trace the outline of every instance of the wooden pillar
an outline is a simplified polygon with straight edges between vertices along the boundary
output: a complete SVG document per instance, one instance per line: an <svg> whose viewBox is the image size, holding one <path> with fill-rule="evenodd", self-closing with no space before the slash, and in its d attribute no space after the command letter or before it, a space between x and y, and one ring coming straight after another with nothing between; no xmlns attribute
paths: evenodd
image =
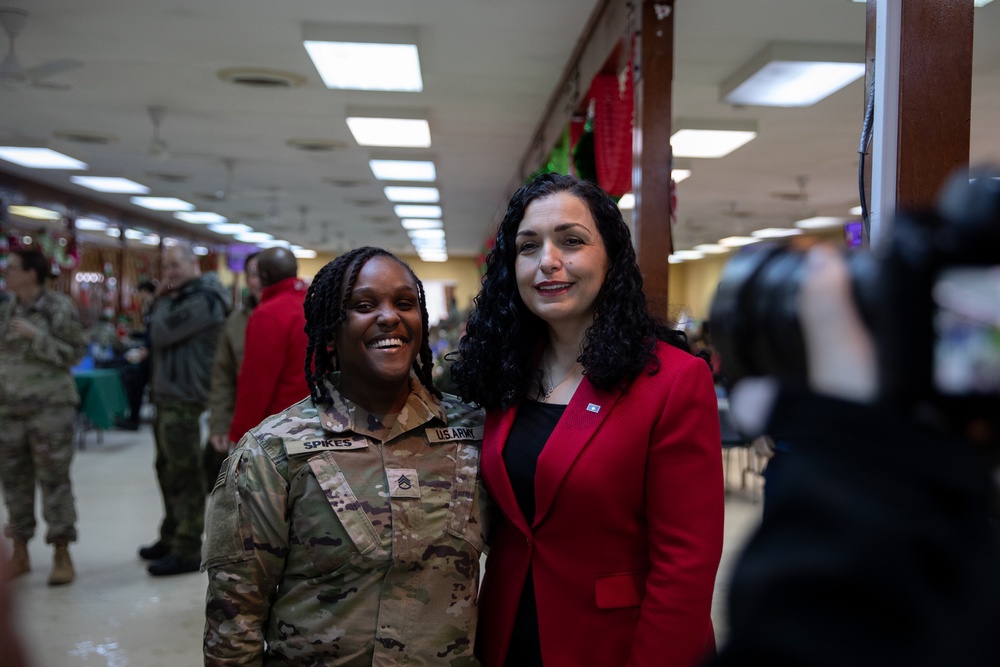
<svg viewBox="0 0 1000 667"><path fill-rule="evenodd" d="M898 209L924 208L933 205L943 184L957 169L966 168L969 158L974 0L880 0L887 5L879 7L874 0L868 0L867 60L870 70L868 80L874 75L878 87L878 77L898 74L898 87L879 109L877 96L875 114L890 113L882 122L896 128L895 156L883 155L881 160L888 161L896 182L885 182L880 192L872 192L873 206L876 200L882 200L881 210L872 213L889 216ZM880 38L893 43L884 58L896 62L879 63L875 57ZM888 34L884 25L873 26L880 15L887 18ZM873 226L873 242L886 233ZM879 144L876 136L872 150L878 150Z"/></svg>
<svg viewBox="0 0 1000 667"><path fill-rule="evenodd" d="M633 192L635 196L634 221L634 239L646 295L652 312L661 317L668 318L668 288L669 270L668 257L673 251L671 231L671 198L670 193L672 152L670 147L674 34L674 0L642 0L640 26L634 54L635 71L634 86L635 113L633 143Z"/></svg>

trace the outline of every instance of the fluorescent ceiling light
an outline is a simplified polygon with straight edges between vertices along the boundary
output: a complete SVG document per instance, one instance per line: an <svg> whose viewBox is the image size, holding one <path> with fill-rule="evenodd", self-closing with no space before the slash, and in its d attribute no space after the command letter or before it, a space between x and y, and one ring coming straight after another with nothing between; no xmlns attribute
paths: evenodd
<svg viewBox="0 0 1000 667"><path fill-rule="evenodd" d="M672 179L675 183L679 183L691 176L692 172L690 169L672 169L671 174Z"/></svg>
<svg viewBox="0 0 1000 667"><path fill-rule="evenodd" d="M705 120L679 120L675 125L677 130L670 139L674 157L705 158L721 158L757 137L756 124L752 121L738 121L734 122Z"/></svg>
<svg viewBox="0 0 1000 667"><path fill-rule="evenodd" d="M751 236L758 239L777 238L800 235L804 232L800 229L786 228L764 228L751 232Z"/></svg>
<svg viewBox="0 0 1000 667"><path fill-rule="evenodd" d="M205 256L209 254L209 250L206 246L196 245L192 247L193 254L200 256Z"/></svg>
<svg viewBox="0 0 1000 667"><path fill-rule="evenodd" d="M177 198L171 197L154 197L134 196L129 199L135 205L152 210L165 211L194 211L195 205Z"/></svg>
<svg viewBox="0 0 1000 667"><path fill-rule="evenodd" d="M444 226L441 220L429 219L416 219L409 218L401 220L402 227L407 230L428 229L440 229Z"/></svg>
<svg viewBox="0 0 1000 667"><path fill-rule="evenodd" d="M400 218L428 218L439 219L443 216L441 206L431 205L400 204L393 207L395 214Z"/></svg>
<svg viewBox="0 0 1000 667"><path fill-rule="evenodd" d="M361 146L406 147L418 147L425 148L431 146L431 140L429 126L426 120L409 118L347 117L346 121L357 143Z"/></svg>
<svg viewBox="0 0 1000 667"><path fill-rule="evenodd" d="M47 148L37 147L0 146L0 159L8 161L28 168L49 169L63 169L84 170L88 168L88 164L71 157Z"/></svg>
<svg viewBox="0 0 1000 667"><path fill-rule="evenodd" d="M757 238L742 236L729 236L721 239L717 242L721 245L729 247L740 247L761 241L761 239Z"/></svg>
<svg viewBox="0 0 1000 667"><path fill-rule="evenodd" d="M244 232L234 235L235 240L246 243L268 242L274 239L273 235L261 232Z"/></svg>
<svg viewBox="0 0 1000 667"><path fill-rule="evenodd" d="M21 217L40 220L50 220L52 221L59 220L63 217L62 214L56 211L40 207L27 205L12 205L7 208L8 213Z"/></svg>
<svg viewBox="0 0 1000 667"><path fill-rule="evenodd" d="M436 203L440 201L440 194L438 189L434 187L391 186L386 186L384 190L386 197L392 202Z"/></svg>
<svg viewBox="0 0 1000 667"><path fill-rule="evenodd" d="M219 214L213 212L199 211L174 212L174 217L188 223L195 224L219 224L227 222L227 218Z"/></svg>
<svg viewBox="0 0 1000 667"><path fill-rule="evenodd" d="M220 224L213 224L208 227L210 231L220 234L233 235L251 232L254 230L247 225L240 223L224 223Z"/></svg>
<svg viewBox="0 0 1000 667"><path fill-rule="evenodd" d="M417 92L422 92L422 81L417 46L413 44L382 44L374 43L307 41L303 43L324 83L329 89L342 89Z"/></svg>
<svg viewBox="0 0 1000 667"><path fill-rule="evenodd" d="M419 250L435 250L444 251L446 247L445 239L441 238L435 239L415 238L411 238L411 242L414 247Z"/></svg>
<svg viewBox="0 0 1000 667"><path fill-rule="evenodd" d="M680 264L686 261L682 259L677 257L673 254L672 254L668 256L668 263L671 264Z"/></svg>
<svg viewBox="0 0 1000 667"><path fill-rule="evenodd" d="M416 230L409 230L407 233L411 239L445 239L445 233L443 229L418 229Z"/></svg>
<svg viewBox="0 0 1000 667"><path fill-rule="evenodd" d="M109 227L105 232L108 236L113 238L117 238L121 237L121 230L117 227Z"/></svg>
<svg viewBox="0 0 1000 667"><path fill-rule="evenodd" d="M731 251L731 248L720 244L701 244L694 246L693 250L708 254L723 254Z"/></svg>
<svg viewBox="0 0 1000 667"><path fill-rule="evenodd" d="M125 229L124 235L126 239L135 240L139 240L143 238L146 234L141 231L133 229Z"/></svg>
<svg viewBox="0 0 1000 667"><path fill-rule="evenodd" d="M865 75L864 45L823 44L774 42L769 45L735 73L723 82L720 88L720 97L728 104L789 107L803 107L812 105Z"/></svg>
<svg viewBox="0 0 1000 667"><path fill-rule="evenodd" d="M76 184L99 192L112 193L146 194L151 190L148 187L128 179L119 177L111 177L79 176L75 175L70 177L70 181Z"/></svg>
<svg viewBox="0 0 1000 667"><path fill-rule="evenodd" d="M681 250L679 251L675 251L671 256L685 261L692 260L702 259L705 255L701 252L693 250Z"/></svg>
<svg viewBox="0 0 1000 667"><path fill-rule="evenodd" d="M294 249L293 253L295 257L303 259L312 259L317 257L317 253L315 250L307 249Z"/></svg>
<svg viewBox="0 0 1000 667"><path fill-rule="evenodd" d="M818 216L797 221L794 225L800 229L823 229L839 227L843 225L845 221L842 217Z"/></svg>
<svg viewBox="0 0 1000 667"><path fill-rule="evenodd" d="M850 215L858 216L862 215L863 211L861 205L853 207L849 211Z"/></svg>
<svg viewBox="0 0 1000 667"><path fill-rule="evenodd" d="M262 248L280 247L284 247L294 249L287 241L278 239L270 239L272 240L259 241L255 244Z"/></svg>
<svg viewBox="0 0 1000 667"><path fill-rule="evenodd" d="M142 244L149 245L158 245L160 242L160 236L156 234L143 234L141 238L139 239Z"/></svg>
<svg viewBox="0 0 1000 667"><path fill-rule="evenodd" d="M167 247L171 247L175 246L179 244L178 240L172 237L168 237L163 239L163 245Z"/></svg>
<svg viewBox="0 0 1000 667"><path fill-rule="evenodd" d="M106 231L108 228L108 223L104 221L90 218L81 217L74 220L74 225L77 230L88 231Z"/></svg>
<svg viewBox="0 0 1000 667"><path fill-rule="evenodd" d="M421 260L427 262L445 262L448 260L448 256L446 252L436 253L418 253Z"/></svg>
<svg viewBox="0 0 1000 667"><path fill-rule="evenodd" d="M618 202L618 206L620 210L630 210L634 209L635 203L635 198L633 193L626 193L620 198Z"/></svg>
<svg viewBox="0 0 1000 667"><path fill-rule="evenodd" d="M436 169L434 163L430 161L400 160L373 159L368 162L375 177L380 180L431 182L436 181Z"/></svg>

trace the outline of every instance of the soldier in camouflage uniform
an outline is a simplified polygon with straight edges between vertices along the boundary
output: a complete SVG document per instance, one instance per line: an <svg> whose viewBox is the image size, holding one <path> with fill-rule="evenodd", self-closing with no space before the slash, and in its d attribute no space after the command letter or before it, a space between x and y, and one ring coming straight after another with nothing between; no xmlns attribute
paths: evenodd
<svg viewBox="0 0 1000 667"><path fill-rule="evenodd" d="M70 470L73 453L73 429L79 397L70 370L83 357L85 350L84 334L76 306L68 296L44 288L49 272L49 261L38 251L15 250L7 259L5 278L13 297L0 306L0 475L10 520L5 532L14 542L10 575L18 576L30 570L26 543L34 536L36 525L34 510L36 481L41 490L42 512L47 524L46 542L55 546L53 569L49 581L50 585L70 583L75 576L67 545L78 538L75 525L77 518L70 477Z"/></svg>
<svg viewBox="0 0 1000 667"><path fill-rule="evenodd" d="M342 256L319 271L306 297L307 375L311 396L263 422L244 436L215 485L209 501L203 563L209 577L204 645L206 665L297 665L332 666L408 665L473 666L480 556L486 532L486 500L478 474L483 413L434 389L422 286L407 266L386 251L363 247Z"/></svg>

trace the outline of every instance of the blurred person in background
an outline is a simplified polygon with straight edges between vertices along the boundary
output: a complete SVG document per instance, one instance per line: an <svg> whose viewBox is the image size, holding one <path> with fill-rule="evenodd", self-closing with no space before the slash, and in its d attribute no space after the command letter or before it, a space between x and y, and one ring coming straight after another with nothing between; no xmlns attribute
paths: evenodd
<svg viewBox="0 0 1000 667"><path fill-rule="evenodd" d="M543 174L514 193L487 260L487 270L451 372L462 397L487 408L482 470L487 489L501 516L492 534L481 598L477 655L487 667L556 667L693 666L715 647L710 611L717 570L722 551L724 502L719 417L710 366L690 353L684 335L650 315L629 231L614 200L593 183L555 174Z"/></svg>
<svg viewBox="0 0 1000 667"><path fill-rule="evenodd" d="M305 296L309 398L267 419L244 435L210 496L204 557L208 578L204 645L205 665L475 665L474 644L480 554L484 545L486 507L478 472L483 413L451 396L442 396L432 384L427 312L422 285L407 265L383 249L364 247L345 253L319 271Z"/></svg>
<svg viewBox="0 0 1000 667"><path fill-rule="evenodd" d="M258 268L262 290L261 302L250 317L246 329L246 350L239 374L234 414L228 435L229 442L237 442L248 431L266 418L300 401L310 393L305 374L306 342L304 304L307 286L298 276L298 262L292 251L281 246L262 250L258 258Z"/></svg>
<svg viewBox="0 0 1000 667"><path fill-rule="evenodd" d="M35 510L36 484L40 490L42 513L48 527L45 539L55 550L49 585L72 583L75 575L67 544L77 540L77 516L70 475L74 450L73 433L79 396L70 369L84 357L86 345L77 307L67 295L47 289L44 282L50 277L50 263L39 251L15 250L8 255L4 276L12 298L0 306L0 478L9 515L5 532L13 541L12 561L8 569L8 576L17 577L30 571L27 543L34 535L36 527Z"/></svg>
<svg viewBox="0 0 1000 667"><path fill-rule="evenodd" d="M147 570L155 577L198 571L204 521L205 495L199 415L207 408L210 385L210 374L217 344L229 311L229 296L214 272L201 273L198 257L189 245L177 244L166 249L163 262L163 291L153 303L150 325L150 335L153 355L152 376L152 399L156 406L155 436L156 446L156 472L165 511L158 542L139 548L140 557L152 561Z"/></svg>
<svg viewBox="0 0 1000 667"><path fill-rule="evenodd" d="M130 406L130 415L128 419L119 421L115 426L127 430L137 430L141 422L141 411L145 390L150 378L151 364L149 333L150 310L158 286L152 281L144 280L137 286L136 297L141 309L142 324L140 329L132 331L129 336L133 341L132 346L125 353L126 366L122 370L122 376ZM140 341L137 345L135 341Z"/></svg>
<svg viewBox="0 0 1000 667"><path fill-rule="evenodd" d="M209 442L204 451L203 465L206 483L206 491L210 491L225 459L233 447L228 435L236 400L237 382L243 358L247 325L251 314L260 302L262 289L258 268L258 251L247 255L244 264L246 290L243 295L241 307L234 309L227 319L217 348L212 368L209 404Z"/></svg>

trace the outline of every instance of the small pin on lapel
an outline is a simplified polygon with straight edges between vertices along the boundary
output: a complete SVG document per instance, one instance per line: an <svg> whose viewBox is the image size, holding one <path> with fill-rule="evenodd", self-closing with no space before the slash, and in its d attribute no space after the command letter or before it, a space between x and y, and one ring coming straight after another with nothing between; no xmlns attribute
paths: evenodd
<svg viewBox="0 0 1000 667"><path fill-rule="evenodd" d="M589 403L586 409L590 412L594 413L598 413L600 411L601 407L601 406L593 403Z"/></svg>

